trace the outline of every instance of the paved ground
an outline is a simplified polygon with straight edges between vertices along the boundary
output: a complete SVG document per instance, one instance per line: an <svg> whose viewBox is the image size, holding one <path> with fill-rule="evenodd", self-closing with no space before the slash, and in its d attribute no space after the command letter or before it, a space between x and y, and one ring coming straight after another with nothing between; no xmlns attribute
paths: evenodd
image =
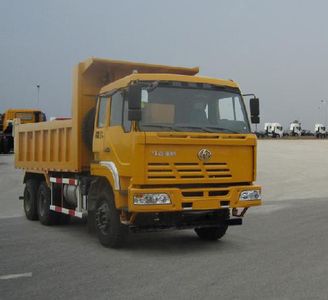
<svg viewBox="0 0 328 300"><path fill-rule="evenodd" d="M203 243L196 238L192 231L187 231L132 235L128 249L115 250L103 248L94 236L87 234L84 223L78 222L68 226L46 227L36 222L27 221L22 215L21 203L16 200L22 191L20 172L12 170L12 156L0 156L0 299L181 299L328 299L328 279L328 201L327 197L328 187L328 141L273 141L259 141L259 171L258 182L264 186L265 205L260 208L255 208L246 217L244 226L229 228L228 233L222 240L214 243Z"/></svg>

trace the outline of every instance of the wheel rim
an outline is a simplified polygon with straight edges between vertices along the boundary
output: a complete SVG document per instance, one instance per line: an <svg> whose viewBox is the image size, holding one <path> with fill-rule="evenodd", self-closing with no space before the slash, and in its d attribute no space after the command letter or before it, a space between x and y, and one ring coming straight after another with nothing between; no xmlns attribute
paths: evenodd
<svg viewBox="0 0 328 300"><path fill-rule="evenodd" d="M110 226L110 221L109 206L106 202L102 202L100 206L97 208L96 215L96 226L99 231L103 234L107 234L109 230Z"/></svg>

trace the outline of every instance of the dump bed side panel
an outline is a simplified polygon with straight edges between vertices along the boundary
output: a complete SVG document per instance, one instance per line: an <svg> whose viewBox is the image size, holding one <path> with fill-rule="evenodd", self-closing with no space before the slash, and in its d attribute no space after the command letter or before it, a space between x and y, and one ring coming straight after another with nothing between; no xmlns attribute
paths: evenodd
<svg viewBox="0 0 328 300"><path fill-rule="evenodd" d="M76 137L74 137L72 129L72 120L66 120L64 121L54 121L31 124L18 125L15 129L15 153L16 167L27 170L50 171L67 171L74 172L78 171L78 163L76 155Z"/></svg>

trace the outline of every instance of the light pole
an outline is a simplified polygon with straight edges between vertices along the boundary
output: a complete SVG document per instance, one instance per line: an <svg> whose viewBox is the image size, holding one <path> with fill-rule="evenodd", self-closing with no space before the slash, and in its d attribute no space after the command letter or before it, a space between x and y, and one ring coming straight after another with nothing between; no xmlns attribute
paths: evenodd
<svg viewBox="0 0 328 300"><path fill-rule="evenodd" d="M40 86L38 83L36 87L37 87L37 105L39 108L39 98L40 90Z"/></svg>
<svg viewBox="0 0 328 300"><path fill-rule="evenodd" d="M325 104L325 112L324 110L325 118L325 124L323 125L327 126L327 107L328 103L327 100L321 100L321 103Z"/></svg>

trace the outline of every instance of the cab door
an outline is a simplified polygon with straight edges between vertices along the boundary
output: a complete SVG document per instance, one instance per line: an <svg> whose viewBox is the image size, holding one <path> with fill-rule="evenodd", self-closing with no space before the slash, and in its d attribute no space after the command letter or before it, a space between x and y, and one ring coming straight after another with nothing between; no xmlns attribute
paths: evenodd
<svg viewBox="0 0 328 300"><path fill-rule="evenodd" d="M106 150L102 156L102 160L114 163L120 174L120 176L131 176L131 161L133 158L133 133L131 129L131 121L128 120L128 102L121 91L118 91L111 95L109 102L109 111L110 115L109 120L109 125L104 128L104 147Z"/></svg>
<svg viewBox="0 0 328 300"><path fill-rule="evenodd" d="M97 110L95 126L94 132L93 147L93 151L95 155L96 160L99 160L102 155L103 152L106 151L106 146L105 148L104 141L105 129L108 125L109 111L109 97L107 96L100 96L98 100L97 106Z"/></svg>

